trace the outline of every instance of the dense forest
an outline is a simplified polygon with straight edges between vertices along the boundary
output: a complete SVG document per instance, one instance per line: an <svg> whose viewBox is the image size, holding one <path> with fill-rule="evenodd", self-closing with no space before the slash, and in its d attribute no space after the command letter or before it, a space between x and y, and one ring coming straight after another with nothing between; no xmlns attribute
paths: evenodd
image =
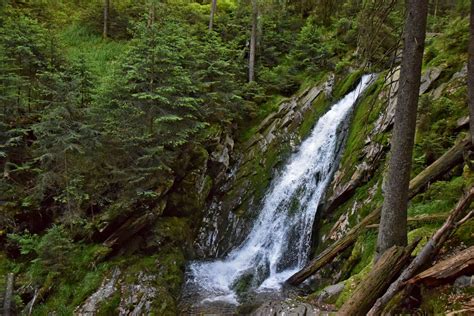
<svg viewBox="0 0 474 316"><path fill-rule="evenodd" d="M474 1L462 0L297 0L0 0L0 273L0 307L5 315L245 315L313 315L320 311L348 315L376 315L387 313L468 314L474 312L474 216L471 203L474 199L474 157L469 129L469 108L474 118ZM285 210L269 217L269 222L310 209L314 209L302 227L295 221L284 222L281 235L274 226L261 228L284 245L275 268L269 251L252 248L264 264L237 274L226 287L201 298L191 286L201 263L216 260L228 270L262 221L259 210ZM287 201L265 207L303 148L320 152L332 148L324 174L319 168ZM318 145L335 116L331 112L352 97L352 102L328 138L335 140L320 147L303 146L312 139ZM265 279L291 271L268 295ZM222 282L217 268L205 282ZM303 236L298 253L290 251L298 235ZM301 164L309 166L321 156L310 156ZM232 301L215 299L232 293Z"/></svg>

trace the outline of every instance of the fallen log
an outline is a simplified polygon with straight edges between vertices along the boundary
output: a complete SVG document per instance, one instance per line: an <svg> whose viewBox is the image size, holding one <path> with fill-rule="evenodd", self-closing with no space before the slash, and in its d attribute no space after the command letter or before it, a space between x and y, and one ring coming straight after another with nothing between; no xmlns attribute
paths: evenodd
<svg viewBox="0 0 474 316"><path fill-rule="evenodd" d="M455 145L429 166L426 168L410 181L409 192L411 198L420 192L422 188L432 181L444 174L460 163L464 160L463 156L464 152L472 146L470 139L467 138Z"/></svg>
<svg viewBox="0 0 474 316"><path fill-rule="evenodd" d="M12 273L8 273L6 277L7 278L6 283L5 294L4 298L3 311L3 315L8 316L12 315L12 302L14 283L14 274Z"/></svg>
<svg viewBox="0 0 474 316"><path fill-rule="evenodd" d="M296 273L287 280L286 283L295 286L300 284L328 263L340 253L353 244L357 239L361 231L368 225L378 222L380 217L381 208L377 208L377 209L364 218L360 223L355 226L345 235L327 248L301 270Z"/></svg>
<svg viewBox="0 0 474 316"><path fill-rule="evenodd" d="M354 244L361 232L369 225L377 223L380 218L381 208L379 207L367 216L358 224L350 230L341 238L327 248L314 259L310 261L307 265L290 277L285 283L295 286L299 285L309 277L315 273L321 268L333 260L338 254ZM455 145L438 159L410 181L408 197L411 199L423 189L427 185L444 174L463 161L463 152L471 147L472 145L468 138Z"/></svg>
<svg viewBox="0 0 474 316"><path fill-rule="evenodd" d="M410 264L390 286L384 295L378 299L367 315L380 315L383 311L383 309L390 301L405 285L408 280L414 276L417 271L430 261L437 254L444 242L448 239L458 226L465 222L474 212L469 212L467 217L462 218L464 212L474 200L474 187L471 187L468 191L459 201L445 222L440 229L438 229L428 242L423 247L420 252Z"/></svg>
<svg viewBox="0 0 474 316"><path fill-rule="evenodd" d="M386 289L392 281L408 262L411 254L420 240L419 238L408 247L394 246L385 252L377 262L369 273L358 285L354 292L337 313L339 315L365 315L370 309L373 304L377 299Z"/></svg>
<svg viewBox="0 0 474 316"><path fill-rule="evenodd" d="M53 283L56 281L54 277L49 274L46 279L45 282L41 288L36 288L33 297L26 305L23 309L21 315L26 315L30 316L32 314L33 308L35 304L41 302L49 295L55 284Z"/></svg>
<svg viewBox="0 0 474 316"><path fill-rule="evenodd" d="M462 275L471 275L474 271L474 245L456 254L445 260L443 260L437 263L430 268L422 272L411 279L407 282L413 284L418 283L422 283L429 286L435 286L453 281L458 277Z"/></svg>
<svg viewBox="0 0 474 316"><path fill-rule="evenodd" d="M449 215L450 214L442 213L441 214L421 215L420 216L408 217L407 220L409 226L419 225L421 223L439 222L440 221L446 220ZM367 228L376 229L380 228L378 223L376 224L372 224L367 226Z"/></svg>

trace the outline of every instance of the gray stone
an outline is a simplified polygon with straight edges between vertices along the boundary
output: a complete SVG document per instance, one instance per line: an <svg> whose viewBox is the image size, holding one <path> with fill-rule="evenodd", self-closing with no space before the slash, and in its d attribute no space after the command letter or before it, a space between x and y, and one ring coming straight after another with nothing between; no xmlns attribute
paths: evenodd
<svg viewBox="0 0 474 316"><path fill-rule="evenodd" d="M86 299L86 300L81 306L77 307L75 311L75 315L84 316L92 316L97 313L101 303L113 296L113 294L118 290L117 286L121 272L117 267L113 272L111 277L103 281L99 289Z"/></svg>
<svg viewBox="0 0 474 316"><path fill-rule="evenodd" d="M316 307L310 304L301 302L291 301L272 301L266 303L261 306L250 315L253 316L307 316L324 315L328 315L328 312L323 312Z"/></svg>
<svg viewBox="0 0 474 316"><path fill-rule="evenodd" d="M424 94L431 86L440 76L443 70L444 69L438 68L428 68L423 74L421 79L420 90L419 95Z"/></svg>
<svg viewBox="0 0 474 316"><path fill-rule="evenodd" d="M344 281L336 284L327 287L322 290L317 300L321 303L334 299L340 295L344 289L345 285Z"/></svg>
<svg viewBox="0 0 474 316"><path fill-rule="evenodd" d="M474 275L472 276L471 276L464 275L457 278L454 283L454 287L459 288L474 287Z"/></svg>

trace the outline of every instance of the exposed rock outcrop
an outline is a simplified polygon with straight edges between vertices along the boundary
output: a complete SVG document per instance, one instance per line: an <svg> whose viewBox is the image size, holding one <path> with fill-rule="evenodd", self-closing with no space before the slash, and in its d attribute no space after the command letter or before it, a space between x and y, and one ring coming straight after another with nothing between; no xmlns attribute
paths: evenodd
<svg viewBox="0 0 474 316"><path fill-rule="evenodd" d="M282 301L280 302L277 301L273 302L269 302L264 304L251 314L251 316L284 316L288 315L297 316L309 316L326 315L330 314L327 312L323 312L319 309L312 305L307 303L297 302L290 302Z"/></svg>
<svg viewBox="0 0 474 316"><path fill-rule="evenodd" d="M368 132L363 148L361 148L361 157L357 158L358 163L354 166L341 166L337 172L331 184L328 197L323 212L329 214L345 202L354 194L356 189L370 180L375 172L379 167L381 162L389 148L389 140L382 135L386 133L392 128L397 100L397 95L400 72L400 68L395 68L392 72L387 75L385 79L386 87L382 90L378 96L378 102L386 104L384 109L375 121L372 128ZM435 87L434 83L441 75L443 70L440 68L428 68L423 74L421 81L420 95L426 93Z"/></svg>
<svg viewBox="0 0 474 316"><path fill-rule="evenodd" d="M226 252L233 246L240 243L249 227L250 220L255 214L255 207L260 201L278 165L295 147L305 135L307 126L312 126L319 115L324 112L331 94L335 78L331 76L322 84L308 88L298 95L280 104L278 110L267 116L260 124L251 138L238 146L237 154L231 160L235 161L228 170L227 176L219 182L215 182L214 198L203 221L196 246L199 256L208 257L218 256ZM218 153L210 155L212 160L228 162L226 151L222 150ZM234 146L233 142L226 141L228 149Z"/></svg>

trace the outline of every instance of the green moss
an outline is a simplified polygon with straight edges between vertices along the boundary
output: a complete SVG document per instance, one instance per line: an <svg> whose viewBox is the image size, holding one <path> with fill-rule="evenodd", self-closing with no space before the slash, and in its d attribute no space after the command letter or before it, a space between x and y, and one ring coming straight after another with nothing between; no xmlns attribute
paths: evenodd
<svg viewBox="0 0 474 316"><path fill-rule="evenodd" d="M363 70L359 68L359 70L352 72L341 80L336 83L333 94L336 100L341 98L355 87L358 81L359 81L363 74Z"/></svg>
<svg viewBox="0 0 474 316"><path fill-rule="evenodd" d="M465 307L472 298L474 294L474 289L471 287L461 288L457 288L450 286L426 287L422 286L420 291L422 297L421 304L419 308L423 314L432 315L445 315L449 311L458 311L464 309Z"/></svg>
<svg viewBox="0 0 474 316"><path fill-rule="evenodd" d="M344 289L339 296L335 304L337 308L340 308L350 297L354 291L357 287L361 280L363 280L368 274L372 268L372 262L363 268L359 273L352 276L348 279L345 281L345 285Z"/></svg>
<svg viewBox="0 0 474 316"><path fill-rule="evenodd" d="M231 287L236 293L239 297L243 297L248 291L252 285L252 282L255 276L251 273L249 273L244 275L234 282Z"/></svg>
<svg viewBox="0 0 474 316"><path fill-rule="evenodd" d="M345 175L344 181L347 181L351 177L360 158L368 133L373 129L373 124L377 118L379 113L383 109L384 103L379 98L379 94L382 90L384 86L383 81L383 74L381 74L379 78L364 94L364 98L357 104L351 123L344 152L342 156L340 165L341 165ZM375 140L382 144L388 142L383 137Z"/></svg>
<svg viewBox="0 0 474 316"><path fill-rule="evenodd" d="M468 247L473 246L474 244L474 219L471 219L456 230L452 238L454 240L459 243L463 243Z"/></svg>
<svg viewBox="0 0 474 316"><path fill-rule="evenodd" d="M445 26L442 34L427 42L425 53L425 64L428 66L445 66L460 65L467 60L467 47L469 32L469 23L468 18L457 18L449 20L451 21Z"/></svg>
<svg viewBox="0 0 474 316"><path fill-rule="evenodd" d="M118 308L120 304L121 297L119 291L116 291L113 295L101 304L100 305L98 309L97 316L101 316L116 315L118 314Z"/></svg>
<svg viewBox="0 0 474 316"><path fill-rule="evenodd" d="M361 260L354 267L351 274L357 274L361 272L368 266L372 263L374 256L376 247L377 237L377 230L370 230L366 231L358 241L358 248L354 247L354 250L359 253L355 255L360 256Z"/></svg>
<svg viewBox="0 0 474 316"><path fill-rule="evenodd" d="M160 265L159 276L163 281L163 285L170 289L170 292L177 296L181 287L184 275L185 258L182 252L175 249L175 250L165 254L158 254L158 261Z"/></svg>
<svg viewBox="0 0 474 316"><path fill-rule="evenodd" d="M277 111L282 103L288 99L280 95L276 95L259 107L255 118L251 120L248 124L243 124L238 134L240 137L236 140L241 143L245 143L257 134L258 128L260 124L266 117L272 113Z"/></svg>
<svg viewBox="0 0 474 316"><path fill-rule="evenodd" d="M466 180L461 176L455 177L448 181L439 181L431 184L427 191L418 195L413 199L408 211L408 215L413 216L446 213L450 211L455 205L461 196L466 183Z"/></svg>
<svg viewBox="0 0 474 316"><path fill-rule="evenodd" d="M331 104L324 93L322 93L311 103L311 109L308 113L307 116L300 126L298 130L298 134L300 137L302 139L308 136L314 126L316 121L326 113L330 108Z"/></svg>
<svg viewBox="0 0 474 316"><path fill-rule="evenodd" d="M413 242L416 238L421 238L420 242L419 243L413 253L413 255L417 255L421 250L429 239L438 228L437 225L425 225L425 226L415 229L409 232L408 233L408 242L409 244Z"/></svg>

